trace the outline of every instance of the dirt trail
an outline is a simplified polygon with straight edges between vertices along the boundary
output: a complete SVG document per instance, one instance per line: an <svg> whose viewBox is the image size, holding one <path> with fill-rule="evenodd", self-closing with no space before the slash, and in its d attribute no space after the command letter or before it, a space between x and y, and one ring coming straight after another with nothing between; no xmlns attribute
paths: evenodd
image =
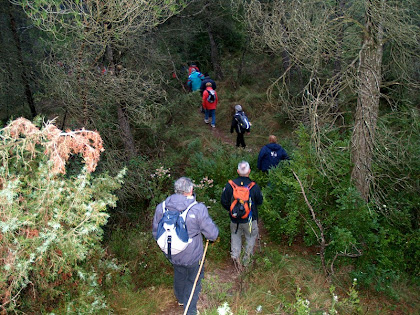
<svg viewBox="0 0 420 315"><path fill-rule="evenodd" d="M207 281L212 284L217 288L225 287L230 289L225 293L228 295L233 295L243 290L243 283L241 276L245 274L246 270L239 272L235 267L230 259L228 259L215 268L208 268L210 263L206 261L205 266L206 269L203 281ZM254 252L260 251L262 250L261 246L264 246L269 243L267 232L261 222L258 223L259 229L259 238L256 243L254 250ZM210 304L210 300L205 292L201 291L197 305L197 308L203 315L205 311L215 306ZM166 310L161 314L176 315L183 315L183 308L177 304L174 297L174 302L167 306Z"/></svg>
<svg viewBox="0 0 420 315"><path fill-rule="evenodd" d="M218 286L222 286L225 284L233 284L229 290L228 294L234 294L239 290L241 290L241 283L240 279L241 275L229 259L216 268L210 271L207 269L205 273L204 281L211 281L212 283L217 282ZM197 123L197 128L209 128L213 136L230 145L235 146L236 144L236 133L232 134L224 132L216 125L215 129L209 124L205 124L204 119L204 115L200 113L200 119ZM166 309L162 314L173 315L183 315L183 308L176 302L174 297L174 300ZM203 314L205 310L213 306L209 304L209 299L206 294L202 291L199 296L199 300L197 304L197 309ZM257 246L261 246L262 241L266 234L261 224L259 222L260 232L260 241L257 242L255 250L258 250ZM208 263L207 262L205 266L206 268Z"/></svg>
<svg viewBox="0 0 420 315"><path fill-rule="evenodd" d="M210 123L206 125L204 121L204 116L205 115L200 112L200 118L198 122L197 123L197 128L206 128L210 129L211 132L214 137L220 139L221 141L234 147L236 146L236 132L235 132L231 134L226 130L230 130L230 123L229 126L223 126L223 129L219 127L217 123L215 128L211 127ZM256 152L257 148L247 144L246 149L248 151L252 151ZM249 136L247 133L245 136L245 142L247 142L246 140L247 136Z"/></svg>

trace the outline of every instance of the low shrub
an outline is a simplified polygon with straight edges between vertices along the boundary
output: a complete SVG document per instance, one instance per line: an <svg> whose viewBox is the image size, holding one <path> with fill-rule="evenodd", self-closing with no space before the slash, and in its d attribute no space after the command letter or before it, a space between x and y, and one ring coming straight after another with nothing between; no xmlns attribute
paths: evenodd
<svg viewBox="0 0 420 315"><path fill-rule="evenodd" d="M108 218L107 207L114 207L117 199L112 192L121 187L124 171L113 177L104 173L100 174L93 173L103 149L99 134L86 130L62 132L51 123L47 123L40 129L28 120L21 118L12 122L0 131L0 266L0 311L14 311L25 296L37 295L40 300L25 299L25 305L53 305L63 300L71 301L80 310L88 312L97 311L105 307L103 296L98 289L101 279L90 262L101 253L102 228ZM79 171L66 173L66 164L71 156L81 158L85 166L80 168L80 162L76 167Z"/></svg>

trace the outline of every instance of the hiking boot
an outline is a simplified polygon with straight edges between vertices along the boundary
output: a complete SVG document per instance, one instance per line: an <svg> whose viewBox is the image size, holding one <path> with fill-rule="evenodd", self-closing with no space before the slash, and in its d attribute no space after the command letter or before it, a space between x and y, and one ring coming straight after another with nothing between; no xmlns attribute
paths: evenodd
<svg viewBox="0 0 420 315"><path fill-rule="evenodd" d="M204 121L207 125L209 122L209 120L208 119L204 119Z"/></svg>
<svg viewBox="0 0 420 315"><path fill-rule="evenodd" d="M213 124L211 124L211 127L213 128L217 127Z"/></svg>

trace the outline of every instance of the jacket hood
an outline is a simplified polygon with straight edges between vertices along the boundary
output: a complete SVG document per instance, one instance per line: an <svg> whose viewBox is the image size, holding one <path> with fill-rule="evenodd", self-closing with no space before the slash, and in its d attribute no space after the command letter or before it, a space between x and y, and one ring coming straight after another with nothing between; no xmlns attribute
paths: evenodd
<svg viewBox="0 0 420 315"><path fill-rule="evenodd" d="M189 197L179 194L175 194L170 196L165 200L165 205L168 210L172 210L183 211L193 202L195 201L195 196L189 196Z"/></svg>
<svg viewBox="0 0 420 315"><path fill-rule="evenodd" d="M190 75L190 78L198 78L200 75L200 73L196 71L194 73L193 71Z"/></svg>
<svg viewBox="0 0 420 315"><path fill-rule="evenodd" d="M275 151L281 148L281 146L279 144L275 143L270 143L268 144L267 145L267 146L270 150Z"/></svg>

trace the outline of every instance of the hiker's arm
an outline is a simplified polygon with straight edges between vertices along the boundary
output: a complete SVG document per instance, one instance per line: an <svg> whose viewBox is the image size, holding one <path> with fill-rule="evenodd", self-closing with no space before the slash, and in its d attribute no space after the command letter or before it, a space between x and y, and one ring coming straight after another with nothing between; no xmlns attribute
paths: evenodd
<svg viewBox="0 0 420 315"><path fill-rule="evenodd" d="M280 150L280 160L290 160L290 158L287 153L283 147L281 147Z"/></svg>
<svg viewBox="0 0 420 315"><path fill-rule="evenodd" d="M263 147L260 151L258 158L257 164L257 168L261 170L262 164L262 160L264 156L265 152L265 147Z"/></svg>
<svg viewBox="0 0 420 315"><path fill-rule="evenodd" d="M157 230L159 222L163 215L162 204L160 204L156 207L155 214L153 219L152 228L152 233L155 240L157 235Z"/></svg>
<svg viewBox="0 0 420 315"><path fill-rule="evenodd" d="M263 197L262 192L257 183L254 187L255 191L255 194L253 200L257 206L261 205L263 202Z"/></svg>
<svg viewBox="0 0 420 315"><path fill-rule="evenodd" d="M230 209L231 199L232 193L232 189L230 185L228 184L227 184L224 189L221 196L221 203L224 208L229 211Z"/></svg>
<svg viewBox="0 0 420 315"><path fill-rule="evenodd" d="M209 215L206 207L203 203L203 207L202 216L200 222L200 226L201 232L207 239L211 241L215 241L217 238L219 233L219 229L218 228Z"/></svg>
<svg viewBox="0 0 420 315"><path fill-rule="evenodd" d="M204 90L202 98L202 105L205 109L206 108L205 103L206 100L208 96L208 91L206 90Z"/></svg>
<svg viewBox="0 0 420 315"><path fill-rule="evenodd" d="M237 123L235 118L233 118L231 124L231 128L230 133L234 133L233 132L236 126L236 122Z"/></svg>

